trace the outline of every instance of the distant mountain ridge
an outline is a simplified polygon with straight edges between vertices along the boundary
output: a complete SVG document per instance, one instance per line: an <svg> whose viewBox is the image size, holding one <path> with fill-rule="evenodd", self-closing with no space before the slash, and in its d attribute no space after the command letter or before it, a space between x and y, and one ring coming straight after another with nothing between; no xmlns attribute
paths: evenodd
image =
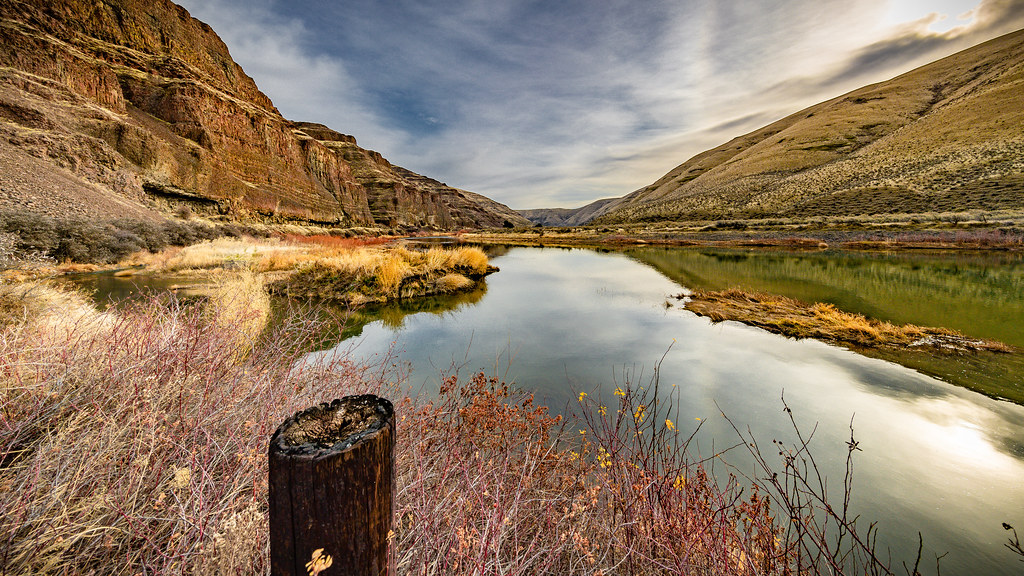
<svg viewBox="0 0 1024 576"><path fill-rule="evenodd" d="M559 208L549 209L519 210L518 213L534 223L544 226L578 226L586 223L602 213L603 208L610 203L615 202L617 198L608 198L593 202L580 208L570 209Z"/></svg>
<svg viewBox="0 0 1024 576"><path fill-rule="evenodd" d="M568 213L575 225L580 223L577 213L591 216L586 222L608 224L651 221L843 216L880 214L1012 210L1024 208L1024 29L984 43L883 82L864 87L806 109L691 158L650 185L611 201L602 200ZM557 212L524 212L533 222L558 219Z"/></svg>
<svg viewBox="0 0 1024 576"><path fill-rule="evenodd" d="M346 226L422 227L440 229L526 225L527 221L503 205L390 164L381 154L358 147L355 139L321 125L287 121L231 57L227 48L211 28L168 0L7 0L0 3L0 208L93 218L123 217L153 218L180 208L224 219L296 220Z"/></svg>

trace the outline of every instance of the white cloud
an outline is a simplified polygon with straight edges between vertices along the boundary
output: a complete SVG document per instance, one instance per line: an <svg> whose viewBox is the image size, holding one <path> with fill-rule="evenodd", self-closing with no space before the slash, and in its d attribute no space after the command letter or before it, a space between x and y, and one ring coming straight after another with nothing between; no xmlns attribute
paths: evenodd
<svg viewBox="0 0 1024 576"><path fill-rule="evenodd" d="M383 153L391 162L519 208L581 205L598 198L622 195L652 182L689 157L799 109L873 81L879 81L1022 24L1023 11L1015 0L986 0L962 26L935 33L934 3L900 3L919 8L894 15L889 1L790 0L672 1L537 4L512 0L498 4L468 0L398 4L313 2L287 5L271 0L184 0L183 5L218 31L240 64L288 118L324 123ZM344 54L323 34L337 26L337 34L351 34ZM958 11L971 2L940 0ZM324 28L320 19L341 19Z"/></svg>
<svg viewBox="0 0 1024 576"><path fill-rule="evenodd" d="M232 57L270 98L285 117L291 120L323 123L339 131L356 136L361 145L386 149L399 146L406 138L401 133L384 128L375 112L361 104L363 97L359 85L351 78L342 59L328 55L313 53L303 45L310 36L307 26L299 19L281 20L269 10L270 2L266 0L235 2L228 0L176 0L196 18L208 23L228 46ZM370 136L365 143L359 135Z"/></svg>

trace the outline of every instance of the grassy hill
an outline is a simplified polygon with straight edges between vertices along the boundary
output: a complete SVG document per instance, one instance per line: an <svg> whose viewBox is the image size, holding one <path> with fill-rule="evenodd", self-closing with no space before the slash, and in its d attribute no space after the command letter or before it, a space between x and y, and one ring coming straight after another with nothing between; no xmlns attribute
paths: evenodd
<svg viewBox="0 0 1024 576"><path fill-rule="evenodd" d="M870 85L801 111L689 159L652 184L600 207L593 222L604 224L667 220L709 220L799 216L810 217L940 212L1024 210L1024 56L1024 30L979 45L884 82Z"/></svg>

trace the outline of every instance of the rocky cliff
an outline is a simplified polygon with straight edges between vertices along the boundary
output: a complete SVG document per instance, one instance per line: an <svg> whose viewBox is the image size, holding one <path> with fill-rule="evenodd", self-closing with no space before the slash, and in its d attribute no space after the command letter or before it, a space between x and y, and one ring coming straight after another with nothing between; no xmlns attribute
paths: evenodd
<svg viewBox="0 0 1024 576"><path fill-rule="evenodd" d="M166 0L0 0L0 207L96 217L134 215L145 217L187 206L191 211L227 219L298 220L346 226L378 225L439 228L500 226L512 211L391 165L377 153L357 147L355 139L322 126L287 121L230 56L228 49L209 26L191 17L186 10Z"/></svg>
<svg viewBox="0 0 1024 576"><path fill-rule="evenodd" d="M689 159L652 184L612 202L595 207L598 223L664 220L702 220L728 218L849 216L877 214L1017 210L1024 208L1024 31L1014 32L883 82L865 87L804 110Z"/></svg>

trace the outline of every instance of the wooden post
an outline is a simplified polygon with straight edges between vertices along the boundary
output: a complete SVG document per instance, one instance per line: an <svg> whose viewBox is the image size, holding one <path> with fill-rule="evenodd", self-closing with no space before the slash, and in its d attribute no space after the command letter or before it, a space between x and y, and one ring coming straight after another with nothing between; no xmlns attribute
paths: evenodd
<svg viewBox="0 0 1024 576"><path fill-rule="evenodd" d="M394 457L395 427L393 406L388 400L372 395L348 396L298 413L287 419L271 437L269 449L269 506L271 576L308 576L329 563L322 575L382 576L395 574L388 560L388 534L391 529L394 491Z"/></svg>

